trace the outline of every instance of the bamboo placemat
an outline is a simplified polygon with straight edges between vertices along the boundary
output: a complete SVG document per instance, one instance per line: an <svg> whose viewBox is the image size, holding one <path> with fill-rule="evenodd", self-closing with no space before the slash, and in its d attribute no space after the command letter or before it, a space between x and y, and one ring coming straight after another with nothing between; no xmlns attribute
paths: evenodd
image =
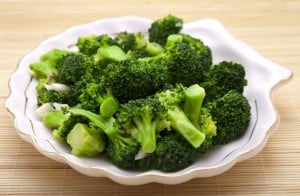
<svg viewBox="0 0 300 196"><path fill-rule="evenodd" d="M253 3L241 3L244 1L221 1L205 2L188 0L184 1L124 1L120 0L106 1L81 0L71 1L47 0L43 1L33 0L22 1L16 0L12 1L0 0L0 160L0 195L85 195L89 194L106 195L233 195L243 195L255 194L264 195L300 195L300 136L299 132L300 118L300 92L299 87L300 81L298 64L300 60L300 1L250 1ZM10 75L15 69L19 59L44 39L61 32L70 26L87 22L102 18L129 15L135 15L149 17L154 19L172 12L190 22L191 21L207 17L216 18L222 22L230 32L256 49L268 58L293 70L294 78L289 84L279 89L274 95L274 103L281 116L281 123L277 132L271 137L264 150L252 159L239 163L229 171L219 176L202 179L195 179L179 185L171 186L154 183L138 186L128 186L120 185L106 178L94 178L81 175L68 166L49 159L41 155L29 144L20 139L13 126L12 120L5 107L5 103L8 93L7 81Z"/></svg>

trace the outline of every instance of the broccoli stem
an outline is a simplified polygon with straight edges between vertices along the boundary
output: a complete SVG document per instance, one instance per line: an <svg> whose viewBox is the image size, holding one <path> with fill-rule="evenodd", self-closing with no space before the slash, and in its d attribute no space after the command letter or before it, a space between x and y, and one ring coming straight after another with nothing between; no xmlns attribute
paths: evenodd
<svg viewBox="0 0 300 196"><path fill-rule="evenodd" d="M133 120L137 127L137 130L138 140L141 144L141 150L146 153L152 153L156 148L156 125L153 121L152 123L152 115L145 115L141 118L137 117L138 118L133 118Z"/></svg>
<svg viewBox="0 0 300 196"><path fill-rule="evenodd" d="M197 84L195 84L186 89L185 93L184 112L193 124L199 129L200 127L199 123L200 119L200 113L202 105L205 95L205 90Z"/></svg>
<svg viewBox="0 0 300 196"><path fill-rule="evenodd" d="M204 142L205 138L205 134L201 133L192 123L188 118L184 112L177 106L174 106L174 108L168 110L168 115L171 122L171 124L172 128L178 132L195 148L197 148Z"/></svg>
<svg viewBox="0 0 300 196"><path fill-rule="evenodd" d="M72 114L76 115L80 115L85 117L89 119L92 123L103 131L109 138L109 139L114 140L116 137L116 128L114 125L115 119L113 118L103 119L103 117L99 115L93 113L89 111L82 109L73 108L69 110Z"/></svg>

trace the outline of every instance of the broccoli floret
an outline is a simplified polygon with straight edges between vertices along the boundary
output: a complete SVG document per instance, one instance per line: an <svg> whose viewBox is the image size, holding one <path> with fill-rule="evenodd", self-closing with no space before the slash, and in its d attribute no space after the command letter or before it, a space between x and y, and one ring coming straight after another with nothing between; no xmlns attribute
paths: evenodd
<svg viewBox="0 0 300 196"><path fill-rule="evenodd" d="M156 161L155 168L166 172L174 172L185 168L189 166L194 163L198 156L198 150L194 148L194 147L178 134L170 133L161 138L158 142L157 147L154 153L155 153L155 159Z"/></svg>
<svg viewBox="0 0 300 196"><path fill-rule="evenodd" d="M77 42L76 44L79 49L79 52L91 56L96 54L98 49L102 47L112 46L114 45L118 45L109 35L105 34L97 36L95 35L91 35L78 38Z"/></svg>
<svg viewBox="0 0 300 196"><path fill-rule="evenodd" d="M166 58L166 61L171 80L173 84L180 83L181 83L185 86L189 86L193 84L199 83L204 80L204 68L196 53L188 44L184 43L176 43L174 47L170 49L169 50L169 58Z"/></svg>
<svg viewBox="0 0 300 196"><path fill-rule="evenodd" d="M71 153L77 156L95 156L100 154L105 148L105 141L101 135L102 134L92 127L88 127L86 124L78 123L77 123L70 132L67 136L67 143L71 146L72 150Z"/></svg>
<svg viewBox="0 0 300 196"><path fill-rule="evenodd" d="M172 15L168 15L164 17L156 20L152 23L150 28L148 30L149 34L149 38L150 42L155 42L163 46L165 45L166 41L168 36L174 34L178 34L182 28L183 24L183 20L182 19Z"/></svg>
<svg viewBox="0 0 300 196"><path fill-rule="evenodd" d="M136 33L129 33L125 31L126 32L122 32L118 33L115 39L115 40L123 50L131 55L132 51L140 51L137 53L142 54L142 50L144 52L144 56L153 56L163 52L163 47L156 43L149 42L140 32ZM138 52L132 52L135 54Z"/></svg>
<svg viewBox="0 0 300 196"><path fill-rule="evenodd" d="M112 63L107 66L103 71L102 84L105 88L109 88L120 103L124 103L130 101L128 100L143 98L153 94L164 87L165 84L168 80L168 76L165 65L159 64L150 63L141 60L131 59L132 60L127 60L116 63Z"/></svg>
<svg viewBox="0 0 300 196"><path fill-rule="evenodd" d="M119 104L117 100L109 89L103 89L100 83L92 82L87 84L85 89L83 90L81 95L79 96L80 104L80 108L88 110L93 112L100 113L104 117L111 117L117 110L119 106Z"/></svg>
<svg viewBox="0 0 300 196"><path fill-rule="evenodd" d="M85 124L89 122L88 121L86 118L79 116L71 115L69 112L63 111L60 112L64 115L63 120L61 120L58 122L56 122L60 124L59 125L57 128L51 129L53 130L52 133L53 137L59 141L66 141L67 137L67 136L73 128L77 123L81 123ZM56 127L58 125L57 123ZM48 123L50 123L49 121Z"/></svg>
<svg viewBox="0 0 300 196"><path fill-rule="evenodd" d="M56 102L59 103L63 103L64 101L65 93L60 92L53 90L47 90L46 85L48 84L48 80L46 79L40 79L38 85L36 86L37 96L37 102L38 106L40 106L45 103L52 103Z"/></svg>
<svg viewBox="0 0 300 196"><path fill-rule="evenodd" d="M57 49L53 49L42 55L39 62L32 63L29 67L32 72L33 76L38 79L46 79L49 81L54 79L57 75L57 63L59 62L63 55L67 54L68 52L64 50Z"/></svg>
<svg viewBox="0 0 300 196"><path fill-rule="evenodd" d="M240 93L243 93L244 87L245 86L247 85L247 81L245 77L245 71L244 67L240 64L233 62L227 61L223 61L218 64L212 66L209 70L207 74L206 79L201 85L205 88L206 92L207 95L205 100L206 102L211 101L217 98L221 97L230 90L235 90Z"/></svg>
<svg viewBox="0 0 300 196"><path fill-rule="evenodd" d="M166 108L156 99L152 98L148 98L146 99L142 99L132 100L125 104L121 105L119 112L117 114L117 118L120 125L124 127L124 129L134 137L141 145L141 150L146 153L151 153L155 150L156 146L156 138L158 137L158 133L168 127L167 112Z"/></svg>
<svg viewBox="0 0 300 196"><path fill-rule="evenodd" d="M196 53L198 57L198 59L202 66L204 71L207 71L212 64L212 54L210 48L204 44L202 40L198 39L187 34L182 34L183 38L182 42L187 43Z"/></svg>
<svg viewBox="0 0 300 196"><path fill-rule="evenodd" d="M56 77L57 82L62 83L67 85L71 85L82 79L83 76L90 73L93 73L93 70L92 70L94 66L93 62L91 58L81 53L70 53L68 54L63 56L59 63L58 64L57 69L58 73L57 78Z"/></svg>
<svg viewBox="0 0 300 196"><path fill-rule="evenodd" d="M94 35L89 35L91 36L87 36L78 38L77 43L78 44L76 44L79 49L79 53L80 52L87 55L91 55L95 54L100 46L100 43L98 41L96 36Z"/></svg>
<svg viewBox="0 0 300 196"><path fill-rule="evenodd" d="M204 142L205 138L205 134L201 132L200 131L189 119L181 107L181 104L183 104L185 97L185 89L182 85L178 85L172 89L164 90L166 91L159 92L155 95L159 100L167 109L167 114L169 119L171 123L171 127L176 131L182 135L194 148L197 148Z"/></svg>
<svg viewBox="0 0 300 196"><path fill-rule="evenodd" d="M216 123L217 129L217 134L213 140L215 145L220 144L225 144L241 136L246 130L250 121L251 115L250 106L247 99L240 93L234 90L231 90L224 95L224 96L217 99L207 104L207 108L213 119Z"/></svg>
<svg viewBox="0 0 300 196"><path fill-rule="evenodd" d="M108 138L108 145L106 151L108 158L116 165L122 168L128 169L132 169L136 168L135 164L135 157L138 152L140 147L138 142L134 138L126 136L123 131L119 128L119 126L114 118L112 117L104 119L103 116L81 109L74 108L69 110L72 114L76 115L83 116L89 119L91 124L96 127L100 129L105 133Z"/></svg>

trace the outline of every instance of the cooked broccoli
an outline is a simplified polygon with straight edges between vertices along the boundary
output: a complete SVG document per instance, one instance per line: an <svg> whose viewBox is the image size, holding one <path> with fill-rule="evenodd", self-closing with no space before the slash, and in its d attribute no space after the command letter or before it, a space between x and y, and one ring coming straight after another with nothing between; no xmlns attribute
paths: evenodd
<svg viewBox="0 0 300 196"><path fill-rule="evenodd" d="M159 132L163 130L168 127L167 112L166 108L155 98L148 98L146 99L142 99L132 100L125 104L121 105L119 112L117 114L117 118L120 125L138 141L141 145L141 150L146 153L151 153L155 150L156 146L156 140Z"/></svg>
<svg viewBox="0 0 300 196"><path fill-rule="evenodd" d="M53 49L42 55L39 62L32 63L29 67L32 72L33 76L38 79L42 79L53 80L57 75L57 63L59 62L63 55L67 54L68 52L64 50L57 49Z"/></svg>
<svg viewBox="0 0 300 196"><path fill-rule="evenodd" d="M43 122L52 132L53 137L70 145L73 154L77 156L95 156L103 152L112 163L120 168L143 171L154 169L166 172L174 172L185 168L194 163L196 159L216 145L225 144L241 136L248 127L251 116L250 106L247 99L243 94L244 88L247 84L244 67L240 64L226 60L212 66L212 53L210 49L201 39L181 32L184 20L172 15L168 15L153 22L148 30L149 38L142 32L120 32L113 35L89 35L78 39L76 45L79 50L75 52L53 49L42 56L39 61L30 65L33 77L39 81L36 88L38 105L43 105L38 112L42 118ZM56 108L54 102L65 104Z"/></svg>
<svg viewBox="0 0 300 196"><path fill-rule="evenodd" d="M223 61L218 64L212 66L209 70L206 77L206 81L200 84L205 88L206 92L206 100L204 101L210 101L215 99L221 97L230 90L235 90L240 93L243 93L244 87L245 86L247 85L247 81L245 77L245 71L244 67L240 64L233 62L227 61Z"/></svg>
<svg viewBox="0 0 300 196"><path fill-rule="evenodd" d="M101 133L94 128L93 127L89 127L85 124L79 123L77 123L70 132L67 136L67 143L71 146L72 150L71 153L77 156L95 156L100 154L105 148L105 141L102 136Z"/></svg>
<svg viewBox="0 0 300 196"><path fill-rule="evenodd" d="M225 144L241 136L246 130L250 121L251 114L250 107L247 99L243 95L238 92L234 90L231 90L224 95L224 96L217 99L207 104L207 108L213 119L216 123L217 129L217 134L213 140L214 144Z"/></svg>
<svg viewBox="0 0 300 196"><path fill-rule="evenodd" d="M140 147L138 142L134 138L124 135L123 131L119 129L118 125L113 117L107 118L105 119L100 115L81 109L74 108L69 110L72 114L76 115L83 116L89 119L92 125L99 128L105 133L108 138L108 145L106 151L108 158L116 165L122 168L129 169L135 169L135 157L138 152Z"/></svg>
<svg viewBox="0 0 300 196"><path fill-rule="evenodd" d="M168 75L166 71L166 67L161 64L156 64L134 59L130 59L116 63L111 63L104 69L102 79L102 85L107 88L111 89L112 92L117 99L122 103L128 102L129 100L143 98L153 94L164 87L165 84L168 79Z"/></svg>
<svg viewBox="0 0 300 196"><path fill-rule="evenodd" d="M37 96L37 102L38 106L40 106L45 103L52 103L56 102L59 103L63 103L64 101L65 93L56 91L54 90L48 90L46 87L47 83L48 85L48 80L46 79L40 79L38 85L36 86Z"/></svg>
<svg viewBox="0 0 300 196"><path fill-rule="evenodd" d="M75 53L70 53L66 55L64 55L58 64L57 68L58 74L56 80L57 82L62 83L67 85L71 85L75 83L80 80L84 75L89 74L93 72L94 65L92 59L89 57L81 53L77 53L73 52Z"/></svg>
<svg viewBox="0 0 300 196"><path fill-rule="evenodd" d="M52 129L56 129L63 125L64 121L68 120L70 118L70 114L66 114L61 111L57 111L55 110L48 113L42 117L43 122L48 128Z"/></svg>
<svg viewBox="0 0 300 196"><path fill-rule="evenodd" d="M187 43L196 53L198 57L199 63L200 61L202 66L205 72L206 71L207 71L212 64L212 54L210 48L206 45L205 45L201 39L198 39L187 34L182 34L183 37L182 42Z"/></svg>
<svg viewBox="0 0 300 196"><path fill-rule="evenodd" d="M163 47L160 45L156 43L149 42L140 32L136 33L129 33L125 31L126 32L122 32L118 33L115 39L115 40L119 45L125 52L138 51L144 51L146 57L147 56L154 56L162 52L163 52Z"/></svg>
<svg viewBox="0 0 300 196"><path fill-rule="evenodd" d="M212 140L213 138L216 134L217 127L210 114L206 108L202 107L202 103L205 97L205 90L197 84L194 84L186 89L185 92L184 111L185 113L191 121L201 132L205 134L205 141L203 142L199 148L199 152L205 152L212 147Z"/></svg>
<svg viewBox="0 0 300 196"><path fill-rule="evenodd" d="M185 96L185 89L182 85L178 85L172 89L164 90L166 91L159 92L155 95L159 100L167 109L167 114L169 119L171 123L171 127L176 131L180 133L194 148L197 148L204 142L205 138L205 134L195 127L188 117L184 112L180 105L184 102Z"/></svg>
<svg viewBox="0 0 300 196"><path fill-rule="evenodd" d="M82 108L93 112L100 113L104 117L110 117L117 111L119 104L117 100L113 95L109 89L103 89L100 83L92 82L88 83L82 93L79 97L80 103L80 108Z"/></svg>
<svg viewBox="0 0 300 196"><path fill-rule="evenodd" d="M186 86L188 86L199 83L204 80L204 75L206 70L209 65L208 63L211 61L211 56L205 54L205 52L199 51L202 49L196 50L194 48L193 43L185 43L182 39L182 42L178 42L181 40L181 35L173 36L173 34L167 42L168 47L167 50L167 54L165 58L163 58L167 65L168 69L171 79L171 83L175 84L176 83L181 83ZM207 48L204 45L203 48Z"/></svg>
<svg viewBox="0 0 300 196"><path fill-rule="evenodd" d="M166 172L174 172L185 168L193 164L198 157L198 150L194 148L194 147L178 134L171 133L166 135L159 140L155 151L154 154L156 161L155 168Z"/></svg>
<svg viewBox="0 0 300 196"><path fill-rule="evenodd" d="M120 47L116 45L114 45L110 46L100 47L97 51L97 52L94 56L94 60L96 64L100 65L100 67L105 68L107 65L108 64L112 62L118 62L124 60L128 58L126 54Z"/></svg>
<svg viewBox="0 0 300 196"><path fill-rule="evenodd" d="M100 46L100 43L98 41L96 36L94 35L89 35L91 36L79 37L77 43L78 44L76 44L79 49L79 53L80 52L87 55L91 55L95 54Z"/></svg>
<svg viewBox="0 0 300 196"><path fill-rule="evenodd" d="M163 46L165 45L166 41L168 36L174 34L178 34L182 28L183 24L183 20L182 19L172 15L168 15L164 17L156 20L152 23L150 28L148 30L149 34L149 38L150 42L155 42Z"/></svg>

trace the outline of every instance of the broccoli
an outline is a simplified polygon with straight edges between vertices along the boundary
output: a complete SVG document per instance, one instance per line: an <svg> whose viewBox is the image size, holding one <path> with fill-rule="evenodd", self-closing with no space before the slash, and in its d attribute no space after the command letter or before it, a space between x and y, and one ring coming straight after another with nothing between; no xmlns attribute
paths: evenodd
<svg viewBox="0 0 300 196"><path fill-rule="evenodd" d="M108 158L116 165L122 168L129 169L135 169L135 157L139 150L140 146L138 142L133 138L125 135L123 131L119 127L114 117L104 119L102 116L82 109L73 108L69 110L72 114L81 116L85 117L89 119L91 124L104 132L108 138L108 145L106 151Z"/></svg>
<svg viewBox="0 0 300 196"><path fill-rule="evenodd" d="M165 172L174 172L185 168L193 164L198 157L198 150L196 149L192 146L183 138L179 135L173 132L171 132L163 137L162 136L158 142L157 147L154 153L155 167L155 168Z"/></svg>
<svg viewBox="0 0 300 196"><path fill-rule="evenodd" d="M230 90L235 90L240 93L243 93L244 87L245 86L247 85L247 81L245 77L245 72L244 67L240 64L233 62L227 61L223 61L218 64L211 66L207 74L206 79L201 85L205 88L207 96L205 101L207 102L215 99L221 97Z"/></svg>
<svg viewBox="0 0 300 196"><path fill-rule="evenodd" d="M163 51L163 47L156 43L149 42L140 32L136 33L129 33L125 31L126 32L121 32L116 35L115 40L119 45L125 52L138 51L144 51L146 55L144 56L154 56L162 52Z"/></svg>
<svg viewBox="0 0 300 196"><path fill-rule="evenodd" d="M54 90L48 90L46 87L47 83L48 85L48 80L46 79L40 79L38 85L36 86L37 96L37 105L40 106L45 103L52 103L56 102L59 103L63 103L64 101L65 93L56 91Z"/></svg>
<svg viewBox="0 0 300 196"><path fill-rule="evenodd" d="M145 61L132 59L115 63L111 63L104 69L101 82L105 88L109 88L120 103L124 103L130 100L144 98L148 96L153 94L164 87L165 84L168 80L168 75L166 71L166 67L161 64L149 63Z"/></svg>
<svg viewBox="0 0 300 196"><path fill-rule="evenodd" d="M100 110L100 114L105 117L110 117L117 111L119 104L118 102L109 89L103 89L100 84L101 83L92 82L88 83L82 93L79 97L80 103L80 108L88 110L94 112L99 112Z"/></svg>
<svg viewBox="0 0 300 196"><path fill-rule="evenodd" d="M71 85L82 79L83 76L90 73L93 73L93 70L92 70L94 66L93 62L91 58L81 53L70 53L68 54L63 56L61 60L59 62L57 66L58 75L57 76L56 81L67 85Z"/></svg>
<svg viewBox="0 0 300 196"><path fill-rule="evenodd" d="M251 109L247 99L241 94L235 90L229 90L224 96L217 99L211 102L207 103L207 107L208 111L211 115L213 120L216 122L217 130L217 135L214 137L213 142L216 145L221 144L225 144L241 136L246 130L250 121L251 113L250 109Z"/></svg>
<svg viewBox="0 0 300 196"><path fill-rule="evenodd" d="M92 127L88 127L86 124L78 123L77 123L70 132L67 136L67 143L71 146L72 150L71 153L77 156L95 156L101 153L105 148L105 141L101 135L96 129Z"/></svg>
<svg viewBox="0 0 300 196"><path fill-rule="evenodd" d="M42 55L39 62L36 62L29 65L30 70L31 70L34 77L38 79L47 79L48 81L52 81L57 75L57 63L59 62L63 55L67 54L68 52L64 50L57 49L53 49Z"/></svg>
<svg viewBox="0 0 300 196"><path fill-rule="evenodd" d="M199 83L204 80L204 75L206 70L209 65L206 63L211 61L211 56L199 53L198 55L199 51L194 49L193 45L190 43L185 43L180 35L173 35L168 39L167 44L168 48L167 49L167 56L162 58L166 62L171 79L171 83L175 84L176 83L181 83L185 86L188 86Z"/></svg>
<svg viewBox="0 0 300 196"><path fill-rule="evenodd" d="M151 153L155 150L156 146L156 140L158 133L168 127L167 115L167 110L157 99L153 98L142 99L132 100L125 104L121 105L119 112L117 114L117 118L120 125L138 141L141 145L141 150L146 153Z"/></svg>
<svg viewBox="0 0 300 196"><path fill-rule="evenodd" d="M199 148L199 152L205 152L213 146L212 143L213 138L216 134L217 126L216 128L216 123L213 121L211 116L207 108L201 106L205 97L205 90L197 84L194 84L186 89L185 92L185 99L183 108L185 113L191 121L201 132L205 134L205 140L201 145Z"/></svg>
<svg viewBox="0 0 300 196"><path fill-rule="evenodd" d="M177 86L172 89L168 89L164 91L156 93L156 95L155 95L159 100L167 109L167 114L171 124L171 126L174 130L178 132L195 148L197 148L204 142L205 138L205 134L201 132L200 131L189 119L187 115L184 112L180 105L184 102L185 96L185 88L181 85L175 85Z"/></svg>
<svg viewBox="0 0 300 196"><path fill-rule="evenodd" d="M98 36L94 35L90 35L78 38L76 45L79 49L79 52L85 54L89 56L95 55L100 47L104 47L108 46L117 45L117 42L116 42L109 36L105 34Z"/></svg>
<svg viewBox="0 0 300 196"><path fill-rule="evenodd" d="M80 52L87 55L91 55L95 54L100 46L100 43L98 41L96 36L94 35L89 35L91 36L79 37L76 44L76 45L79 49L79 53Z"/></svg>
<svg viewBox="0 0 300 196"><path fill-rule="evenodd" d="M102 69L106 67L107 65L108 64L112 62L118 62L124 60L128 58L126 54L120 47L116 45L111 45L113 46L108 46L100 47L97 51L97 52L94 56L94 60L96 64L100 65L100 66Z"/></svg>
<svg viewBox="0 0 300 196"><path fill-rule="evenodd" d="M166 41L168 36L174 34L178 34L182 28L183 24L183 20L182 19L172 15L168 15L164 17L159 19L158 19L152 23L149 29L148 28L149 38L150 42L155 42L163 46L165 45Z"/></svg>
<svg viewBox="0 0 300 196"><path fill-rule="evenodd" d="M64 122L70 118L70 114L66 114L61 111L59 111L53 110L55 111L52 111L43 116L42 121L43 119L43 122L48 128L53 129L59 128Z"/></svg>

